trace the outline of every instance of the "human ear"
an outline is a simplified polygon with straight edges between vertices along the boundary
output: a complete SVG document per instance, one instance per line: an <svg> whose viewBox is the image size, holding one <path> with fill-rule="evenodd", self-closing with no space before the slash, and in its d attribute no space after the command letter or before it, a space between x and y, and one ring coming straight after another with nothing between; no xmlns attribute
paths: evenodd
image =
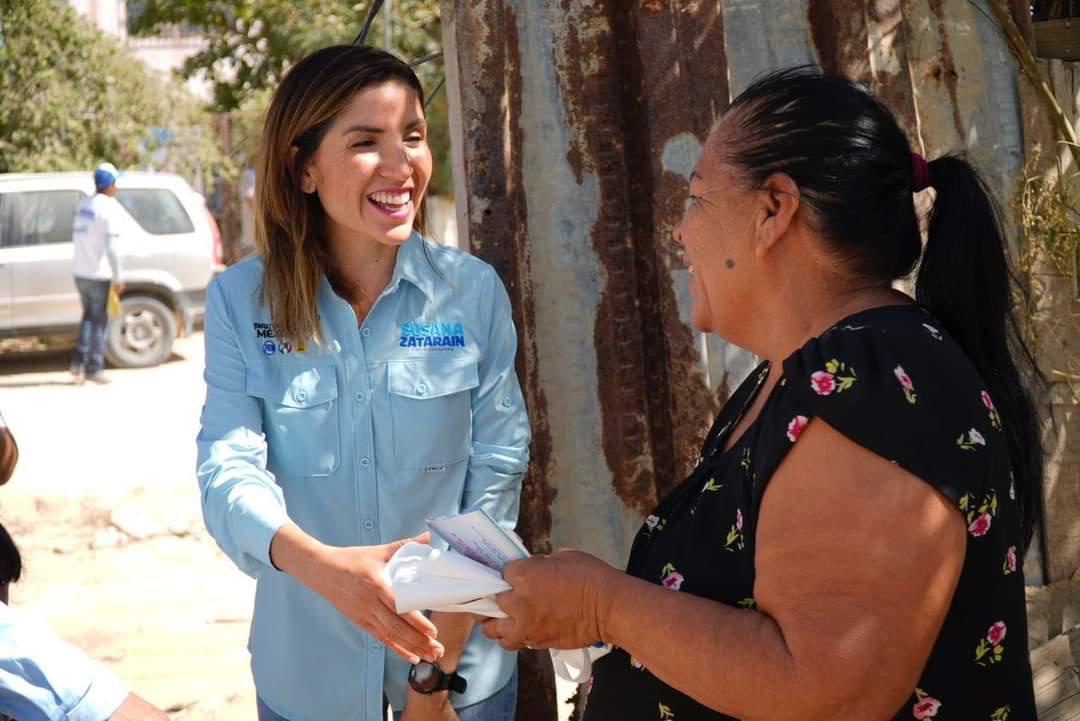
<svg viewBox="0 0 1080 721"><path fill-rule="evenodd" d="M757 219L755 253L761 258L776 246L791 228L801 205L801 198L797 184L791 177L783 173L772 173L762 185L759 194L759 211L756 215Z"/></svg>
<svg viewBox="0 0 1080 721"><path fill-rule="evenodd" d="M289 165L294 168L300 177L300 188L303 193L310 194L316 191L316 184L309 167L310 164L306 162L302 168L297 168L296 163L300 148L294 145L289 148Z"/></svg>

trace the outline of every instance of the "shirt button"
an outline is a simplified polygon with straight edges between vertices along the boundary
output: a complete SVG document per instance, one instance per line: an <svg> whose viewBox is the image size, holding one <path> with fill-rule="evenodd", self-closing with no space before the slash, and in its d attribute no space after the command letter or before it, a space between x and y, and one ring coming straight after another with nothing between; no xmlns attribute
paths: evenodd
<svg viewBox="0 0 1080 721"><path fill-rule="evenodd" d="M380 653L383 649L382 644L374 641L371 645L371 649L372 653Z"/></svg>
<svg viewBox="0 0 1080 721"><path fill-rule="evenodd" d="M365 468L369 466L370 462L369 458L365 457L364 457L360 459L360 465Z"/></svg>
<svg viewBox="0 0 1080 721"><path fill-rule="evenodd" d="M511 407L513 404L513 402L511 398L504 398L502 401L502 405L507 408Z"/></svg>
<svg viewBox="0 0 1080 721"><path fill-rule="evenodd" d="M421 396L426 395L428 391L428 387L425 384L421 383L416 386L415 390L417 394Z"/></svg>
<svg viewBox="0 0 1080 721"><path fill-rule="evenodd" d="M364 528L368 530L372 530L374 527L374 522L370 519L365 519L363 523Z"/></svg>
<svg viewBox="0 0 1080 721"><path fill-rule="evenodd" d="M371 329L366 327L364 327L361 331L361 335L366 338L370 336L371 334Z"/></svg>
<svg viewBox="0 0 1080 721"><path fill-rule="evenodd" d="M362 391L358 391L355 395L355 400L358 402L362 402L366 399L366 394Z"/></svg>
<svg viewBox="0 0 1080 721"><path fill-rule="evenodd" d="M294 395L295 399L299 402L303 402L307 400L307 395L306 391L302 390L297 390Z"/></svg>

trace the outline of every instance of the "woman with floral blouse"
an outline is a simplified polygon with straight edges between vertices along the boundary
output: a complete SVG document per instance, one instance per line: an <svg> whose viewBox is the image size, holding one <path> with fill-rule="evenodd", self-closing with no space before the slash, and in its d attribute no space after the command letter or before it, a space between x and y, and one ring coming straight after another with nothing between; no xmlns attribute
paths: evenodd
<svg viewBox="0 0 1080 721"><path fill-rule="evenodd" d="M1043 462L1036 414L1023 380L1033 370L1011 317L1009 272L993 199L967 161L950 155L928 162L913 152L893 116L876 97L847 80L800 67L767 75L741 94L711 133L690 183L690 204L676 234L694 271L690 284L694 326L754 351L764 362L730 398L706 439L698 467L642 524L623 574L584 552L565 551L508 565L504 574L514 589L497 599L510 618L486 621L484 631L508 648L576 648L601 639L614 649L596 662L586 715L589 721L690 721L694 719L814 720L953 719L999 721L1036 718L1028 654L1022 560L1038 519ZM924 250L912 194L929 187L936 191ZM915 299L892 289L892 282L917 270Z"/></svg>

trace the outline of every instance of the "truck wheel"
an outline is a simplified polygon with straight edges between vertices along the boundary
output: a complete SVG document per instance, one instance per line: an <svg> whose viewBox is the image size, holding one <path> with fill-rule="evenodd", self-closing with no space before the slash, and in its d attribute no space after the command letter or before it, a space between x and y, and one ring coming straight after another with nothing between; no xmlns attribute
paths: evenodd
<svg viewBox="0 0 1080 721"><path fill-rule="evenodd" d="M121 299L122 311L120 315L110 319L107 335L106 357L113 366L124 368L148 367L158 365L169 357L177 332L176 316L169 307L153 297L141 295L131 295Z"/></svg>

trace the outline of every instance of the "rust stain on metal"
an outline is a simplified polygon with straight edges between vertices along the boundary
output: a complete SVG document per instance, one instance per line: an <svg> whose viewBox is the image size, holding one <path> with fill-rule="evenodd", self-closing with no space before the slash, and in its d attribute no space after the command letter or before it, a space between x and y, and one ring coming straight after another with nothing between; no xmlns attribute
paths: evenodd
<svg viewBox="0 0 1080 721"><path fill-rule="evenodd" d="M630 219L633 211L625 183L628 173L624 136L621 131L624 121L620 99L624 86L632 82L614 49L615 30L600 9L579 8L573 23L567 23L562 52L556 52L556 70L567 117L573 127L567 159L579 181L587 173L596 178L599 194L597 217L590 231L592 246L603 269L605 281L594 325L593 344L597 361L597 389L601 411L603 454L612 474L615 493L626 506L646 515L657 504L653 452L647 419L641 309L648 301L638 297ZM606 72L585 72L589 65L604 68Z"/></svg>
<svg viewBox="0 0 1080 721"><path fill-rule="evenodd" d="M684 132L703 138L728 99L720 6L706 15L642 6L640 12L622 12L609 5L607 11L578 9L560 40L563 52L556 52L556 66L562 98L572 129L567 161L579 181L588 174L598 181L600 200L590 238L605 277L593 334L605 461L612 472L614 493L624 505L644 515L688 473L697 456L710 417L717 405L699 370L700 361L691 331L681 321L670 272L683 267L669 240L679 218L687 179L664 170L659 157L666 141ZM703 99L687 105L686 97Z"/></svg>
<svg viewBox="0 0 1080 721"><path fill-rule="evenodd" d="M534 339L535 313L531 298L528 245L527 200L524 193L522 159L518 151L524 145L520 123L522 98L521 62L516 18L512 8L504 7L501 0L487 0L483 3L470 3L467 10L457 10L459 47L475 54L470 66L473 77L464 78L463 86L477 89L469 95L463 115L466 147L464 154L470 200L484 208L480 213L469 212L469 236L473 252L491 263L506 284L521 342L517 359L517 369L529 411L533 435L530 467L523 486L518 531L530 549L536 552L550 552L551 506L556 492L548 480L552 461L552 446L545 394L538 377L538 350ZM501 40L477 46L470 40L484 36ZM477 81L483 77L482 92Z"/></svg>
<svg viewBox="0 0 1080 721"><path fill-rule="evenodd" d="M966 137L959 107L958 94L958 83L959 75L956 69L956 65L950 42L946 23L945 6L946 0L928 0L928 4L938 23L938 27L941 40L941 61L932 65L927 69L927 77L945 84L951 100L954 126L959 138Z"/></svg>
<svg viewBox="0 0 1080 721"><path fill-rule="evenodd" d="M685 269L685 262L672 238L681 217L688 188L687 176L665 170L660 153L671 139L683 135L703 140L729 103L728 71L724 45L723 15L718 2L686 12L692 3L676 3L681 6L660 14L638 14L635 28L616 27L618 37L637 45L635 73L640 78L624 96L625 115L634 121L627 129L628 160L635 166L650 171L631 173L628 192L635 199L633 219L635 254L645 330L644 361L650 430L654 443L657 495L661 498L690 473L699 453L709 421L720 407L700 372L700 358L693 333L680 319L672 272ZM630 55L631 47L619 48L620 58Z"/></svg>
<svg viewBox="0 0 1080 721"><path fill-rule="evenodd" d="M873 74L872 89L896 115L913 148L922 149L907 47L908 39L902 0L869 0L867 14L867 27L878 46L869 48L872 56L876 55L880 62L876 67L871 60Z"/></svg>
<svg viewBox="0 0 1080 721"><path fill-rule="evenodd" d="M461 65L463 158L468 187L468 230L473 252L493 265L507 287L521 342L516 362L532 424L531 463L524 482L517 530L529 548L536 552L550 551L551 510L555 492L549 481L552 464L552 446L545 393L539 382L537 359L539 354L532 331L536 324L532 301L530 262L528 251L527 200L524 194L521 150L523 143L521 126L522 86L520 47L515 13L500 0L471 0L451 5L459 54L470 55ZM519 656L520 701L516 715L517 721L549 721L556 717L556 698L551 664L545 652L524 651Z"/></svg>
<svg viewBox="0 0 1080 721"><path fill-rule="evenodd" d="M809 0L807 13L813 42L821 66L828 72L842 74L857 81L869 81L871 73L867 52L868 43L865 0Z"/></svg>

